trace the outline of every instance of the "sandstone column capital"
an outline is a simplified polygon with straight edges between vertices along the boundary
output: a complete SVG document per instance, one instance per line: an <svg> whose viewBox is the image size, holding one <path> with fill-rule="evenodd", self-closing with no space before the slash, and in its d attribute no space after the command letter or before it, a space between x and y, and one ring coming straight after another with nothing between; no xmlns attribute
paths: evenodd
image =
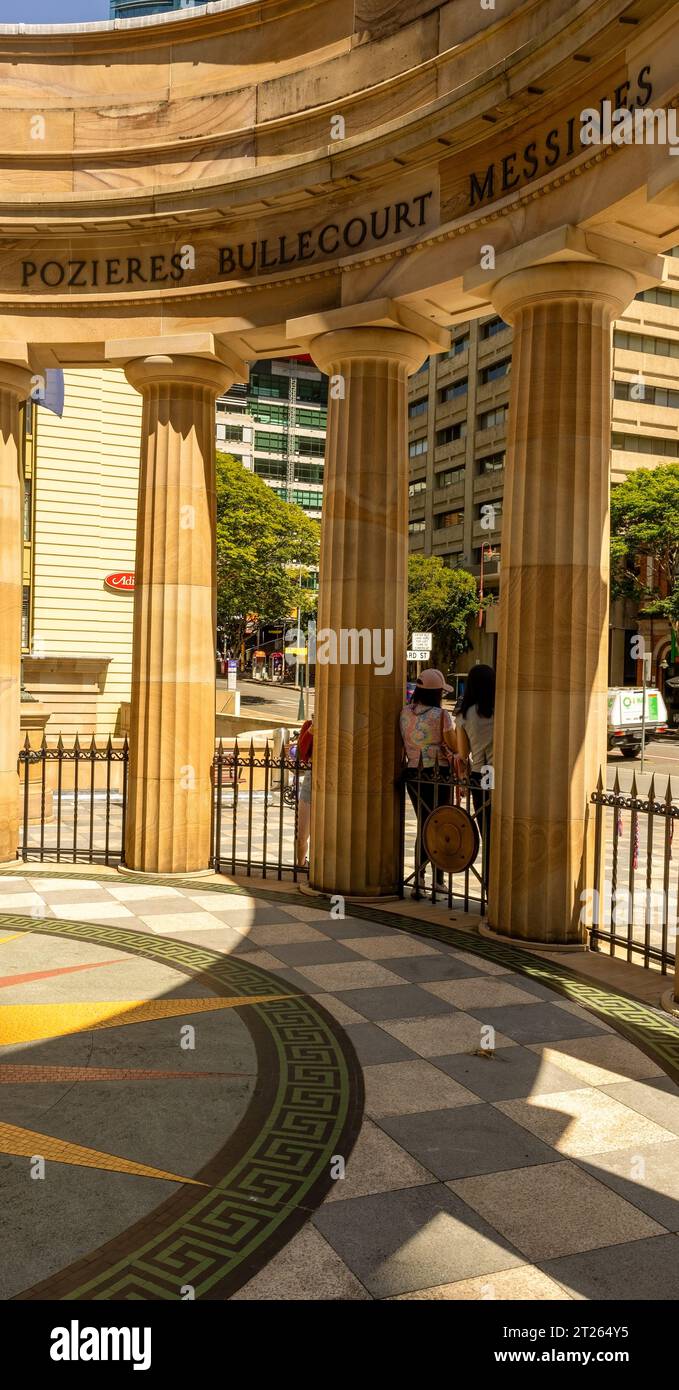
<svg viewBox="0 0 679 1390"><path fill-rule="evenodd" d="M159 353L132 359L125 363L124 369L127 380L134 388L143 394L145 390L159 386L206 389L216 396L220 395L236 380L243 365L236 360L232 361L181 353Z"/></svg>
<svg viewBox="0 0 679 1390"><path fill-rule="evenodd" d="M34 375L28 366L24 366L0 358L0 391L7 391L19 401L26 399L30 393L34 379Z"/></svg>
<svg viewBox="0 0 679 1390"><path fill-rule="evenodd" d="M329 375L344 361L388 362L398 367L403 367L408 376L416 372L428 356L430 349L426 340L417 333L398 328L365 325L330 330L313 338L309 345L310 354L321 371Z"/></svg>
<svg viewBox="0 0 679 1390"><path fill-rule="evenodd" d="M493 305L507 323L513 323L520 310L539 304L585 301L598 305L609 314L611 321L621 316L637 292L637 279L631 270L593 261L570 260L561 262L537 264L512 271L494 282L491 296Z"/></svg>

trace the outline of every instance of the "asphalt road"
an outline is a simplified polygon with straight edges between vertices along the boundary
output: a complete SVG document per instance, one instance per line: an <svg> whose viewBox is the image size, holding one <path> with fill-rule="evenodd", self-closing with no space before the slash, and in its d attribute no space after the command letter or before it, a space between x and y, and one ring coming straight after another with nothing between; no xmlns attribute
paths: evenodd
<svg viewBox="0 0 679 1390"><path fill-rule="evenodd" d="M252 714L258 717L272 716L278 719L290 719L291 723L297 723L300 693L299 689L289 685L280 685L275 683L255 681L238 677L238 687L241 697L241 714ZM313 712L314 691L305 693L307 713ZM227 684L226 680L217 679L218 689L226 689Z"/></svg>

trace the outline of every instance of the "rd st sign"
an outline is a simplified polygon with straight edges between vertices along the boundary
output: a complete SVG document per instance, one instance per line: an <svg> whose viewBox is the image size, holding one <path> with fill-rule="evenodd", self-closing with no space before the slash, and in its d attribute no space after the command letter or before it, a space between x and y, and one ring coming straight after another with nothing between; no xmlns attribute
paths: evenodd
<svg viewBox="0 0 679 1390"><path fill-rule="evenodd" d="M425 662L428 660L430 653L430 649L409 649L407 652L407 661L418 662Z"/></svg>
<svg viewBox="0 0 679 1390"><path fill-rule="evenodd" d="M433 634L430 632L413 632L411 640L413 649L425 654L424 655L411 658L423 660L430 654L432 647Z"/></svg>

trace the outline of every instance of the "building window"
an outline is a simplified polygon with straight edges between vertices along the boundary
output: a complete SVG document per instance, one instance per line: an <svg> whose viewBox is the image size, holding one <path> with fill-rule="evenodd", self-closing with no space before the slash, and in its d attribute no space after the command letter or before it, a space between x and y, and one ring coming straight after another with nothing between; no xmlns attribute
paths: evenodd
<svg viewBox="0 0 679 1390"><path fill-rule="evenodd" d="M657 337L643 333L633 333L620 330L616 330L614 334L614 347L638 353L642 353L672 357L679 357L679 339L673 340L662 337Z"/></svg>
<svg viewBox="0 0 679 1390"><path fill-rule="evenodd" d="M484 457L478 460L478 470L479 474L487 474L504 470L506 455L504 451L500 451Z"/></svg>
<svg viewBox="0 0 679 1390"><path fill-rule="evenodd" d="M414 375L414 376L418 376L424 372L428 371L429 363L429 357L427 357L422 365Z"/></svg>
<svg viewBox="0 0 679 1390"><path fill-rule="evenodd" d="M230 441L243 443L243 427L229 424L224 424L217 422L217 435L219 439L225 442Z"/></svg>
<svg viewBox="0 0 679 1390"><path fill-rule="evenodd" d="M262 431L255 431L255 448L271 453L286 453L288 445L287 434L278 434Z"/></svg>
<svg viewBox="0 0 679 1390"><path fill-rule="evenodd" d="M673 458L679 458L679 439L668 439L652 436L644 436L614 432L612 436L611 443L613 449Z"/></svg>
<svg viewBox="0 0 679 1390"><path fill-rule="evenodd" d="M511 370L511 358L507 357L496 362L482 369L480 373L480 379L482 384L486 384L491 381L499 379L508 375Z"/></svg>
<svg viewBox="0 0 679 1390"><path fill-rule="evenodd" d="M457 441L466 437L467 431L467 426L466 421L463 421L436 432L436 443L437 447Z"/></svg>
<svg viewBox="0 0 679 1390"><path fill-rule="evenodd" d="M327 411L322 408L315 410L303 408L296 408L295 413L295 423L300 426L314 428L325 431L327 423Z"/></svg>
<svg viewBox="0 0 679 1390"><path fill-rule="evenodd" d="M270 478L284 480L286 476L286 465L284 461L279 462L259 457L255 457L255 465L254 470L257 475L263 478Z"/></svg>
<svg viewBox="0 0 679 1390"><path fill-rule="evenodd" d="M30 542L32 537L32 478L26 477L24 481L24 500L23 523L23 538L25 542Z"/></svg>
<svg viewBox="0 0 679 1390"><path fill-rule="evenodd" d="M427 411L428 402L426 397L413 402L408 405L408 414L410 418L414 418L423 414Z"/></svg>
<svg viewBox="0 0 679 1390"><path fill-rule="evenodd" d="M323 483L324 469L323 464L309 464L296 462L294 470L295 481L310 483L309 482Z"/></svg>
<svg viewBox="0 0 679 1390"><path fill-rule="evenodd" d="M440 529L462 525L464 516L463 510L458 509L440 513L435 516L435 526Z"/></svg>
<svg viewBox="0 0 679 1390"><path fill-rule="evenodd" d="M288 422L288 407L267 402L254 401L252 407L252 413L256 423L275 424L286 426Z"/></svg>
<svg viewBox="0 0 679 1390"><path fill-rule="evenodd" d="M424 532L425 528L425 520L417 520L409 522L408 529L409 534Z"/></svg>
<svg viewBox="0 0 679 1390"><path fill-rule="evenodd" d="M435 488L442 488L457 484L463 481L465 471L464 466L452 469L447 469L435 475Z"/></svg>
<svg viewBox="0 0 679 1390"><path fill-rule="evenodd" d="M445 567L455 569L460 566L462 557L460 553L450 553L441 557L442 560Z"/></svg>
<svg viewBox="0 0 679 1390"><path fill-rule="evenodd" d="M250 394L256 397L265 397L287 401L289 393L289 381L287 377L279 374L269 374L252 372L250 378Z"/></svg>
<svg viewBox="0 0 679 1390"><path fill-rule="evenodd" d="M453 341L449 350L444 354L440 360L445 360L453 358L462 354L469 348L470 340L469 334L465 333Z"/></svg>
<svg viewBox="0 0 679 1390"><path fill-rule="evenodd" d="M413 441L409 445L409 456L414 457L426 453L428 448L428 442L426 438L423 438Z"/></svg>
<svg viewBox="0 0 679 1390"><path fill-rule="evenodd" d="M503 405L483 412L478 417L478 427L480 430L503 427L506 425L508 410L508 405Z"/></svg>
<svg viewBox="0 0 679 1390"><path fill-rule="evenodd" d="M21 642L23 650L30 650L30 586L24 586L22 596Z"/></svg>
<svg viewBox="0 0 679 1390"><path fill-rule="evenodd" d="M315 403L323 407L327 406L327 378L319 376L318 378L297 377L296 386L297 400L309 403Z"/></svg>
<svg viewBox="0 0 679 1390"><path fill-rule="evenodd" d="M655 287L639 293L634 297L638 300L675 308L679 307L679 292L665 288Z"/></svg>
<svg viewBox="0 0 679 1390"><path fill-rule="evenodd" d="M509 325L504 322L500 317L496 317L484 323L481 327L481 339L486 340L508 329Z"/></svg>
<svg viewBox="0 0 679 1390"><path fill-rule="evenodd" d="M614 399L630 400L636 403L642 403L675 408L679 408L679 390L648 385L644 382L638 379L629 381L614 380Z"/></svg>
<svg viewBox="0 0 679 1390"><path fill-rule="evenodd" d="M413 497L425 491L427 486L426 481L424 480L419 480L409 484L409 496Z"/></svg>
<svg viewBox="0 0 679 1390"><path fill-rule="evenodd" d="M298 489L292 489L289 495L287 489L277 487L272 490L283 500L290 501L306 510L313 510L320 511L322 507L322 492L310 491ZM303 578L302 587L317 588L317 576L315 582L307 585Z"/></svg>
<svg viewBox="0 0 679 1390"><path fill-rule="evenodd" d="M325 439L321 437L301 435L297 437L297 450L300 454L309 455L323 458L325 453Z"/></svg>
<svg viewBox="0 0 679 1390"><path fill-rule="evenodd" d="M464 378L441 389L438 394L439 403L442 404L466 394L468 389L468 379Z"/></svg>

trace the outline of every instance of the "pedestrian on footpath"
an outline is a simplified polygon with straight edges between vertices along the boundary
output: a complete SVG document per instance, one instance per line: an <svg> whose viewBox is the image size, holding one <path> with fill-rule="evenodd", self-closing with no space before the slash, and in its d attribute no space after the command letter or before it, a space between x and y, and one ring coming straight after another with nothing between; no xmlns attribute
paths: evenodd
<svg viewBox="0 0 679 1390"><path fill-rule="evenodd" d="M299 782L298 817L296 843L296 865L298 869L308 869L309 864L308 856L310 833L311 790L313 747L313 719L303 722L297 742L296 755L298 767L305 769L300 773Z"/></svg>
<svg viewBox="0 0 679 1390"><path fill-rule="evenodd" d="M429 860L422 837L422 830L429 814L438 806L450 803L451 785L449 780L433 780L436 764L446 779L456 747L452 715L441 708L442 695L452 690L439 669L429 668L422 672L417 681L410 702L405 704L400 714L399 725L406 758L405 778L406 786L420 826L419 867L418 883L412 894L418 897L424 885L425 870ZM437 883L443 884L443 873L437 870Z"/></svg>
<svg viewBox="0 0 679 1390"><path fill-rule="evenodd" d="M455 726L456 755L455 770L460 778L469 778L477 825L483 843L485 893L488 889L490 854L491 799L493 780L493 746L495 691L495 672L489 665L477 664L470 669Z"/></svg>

